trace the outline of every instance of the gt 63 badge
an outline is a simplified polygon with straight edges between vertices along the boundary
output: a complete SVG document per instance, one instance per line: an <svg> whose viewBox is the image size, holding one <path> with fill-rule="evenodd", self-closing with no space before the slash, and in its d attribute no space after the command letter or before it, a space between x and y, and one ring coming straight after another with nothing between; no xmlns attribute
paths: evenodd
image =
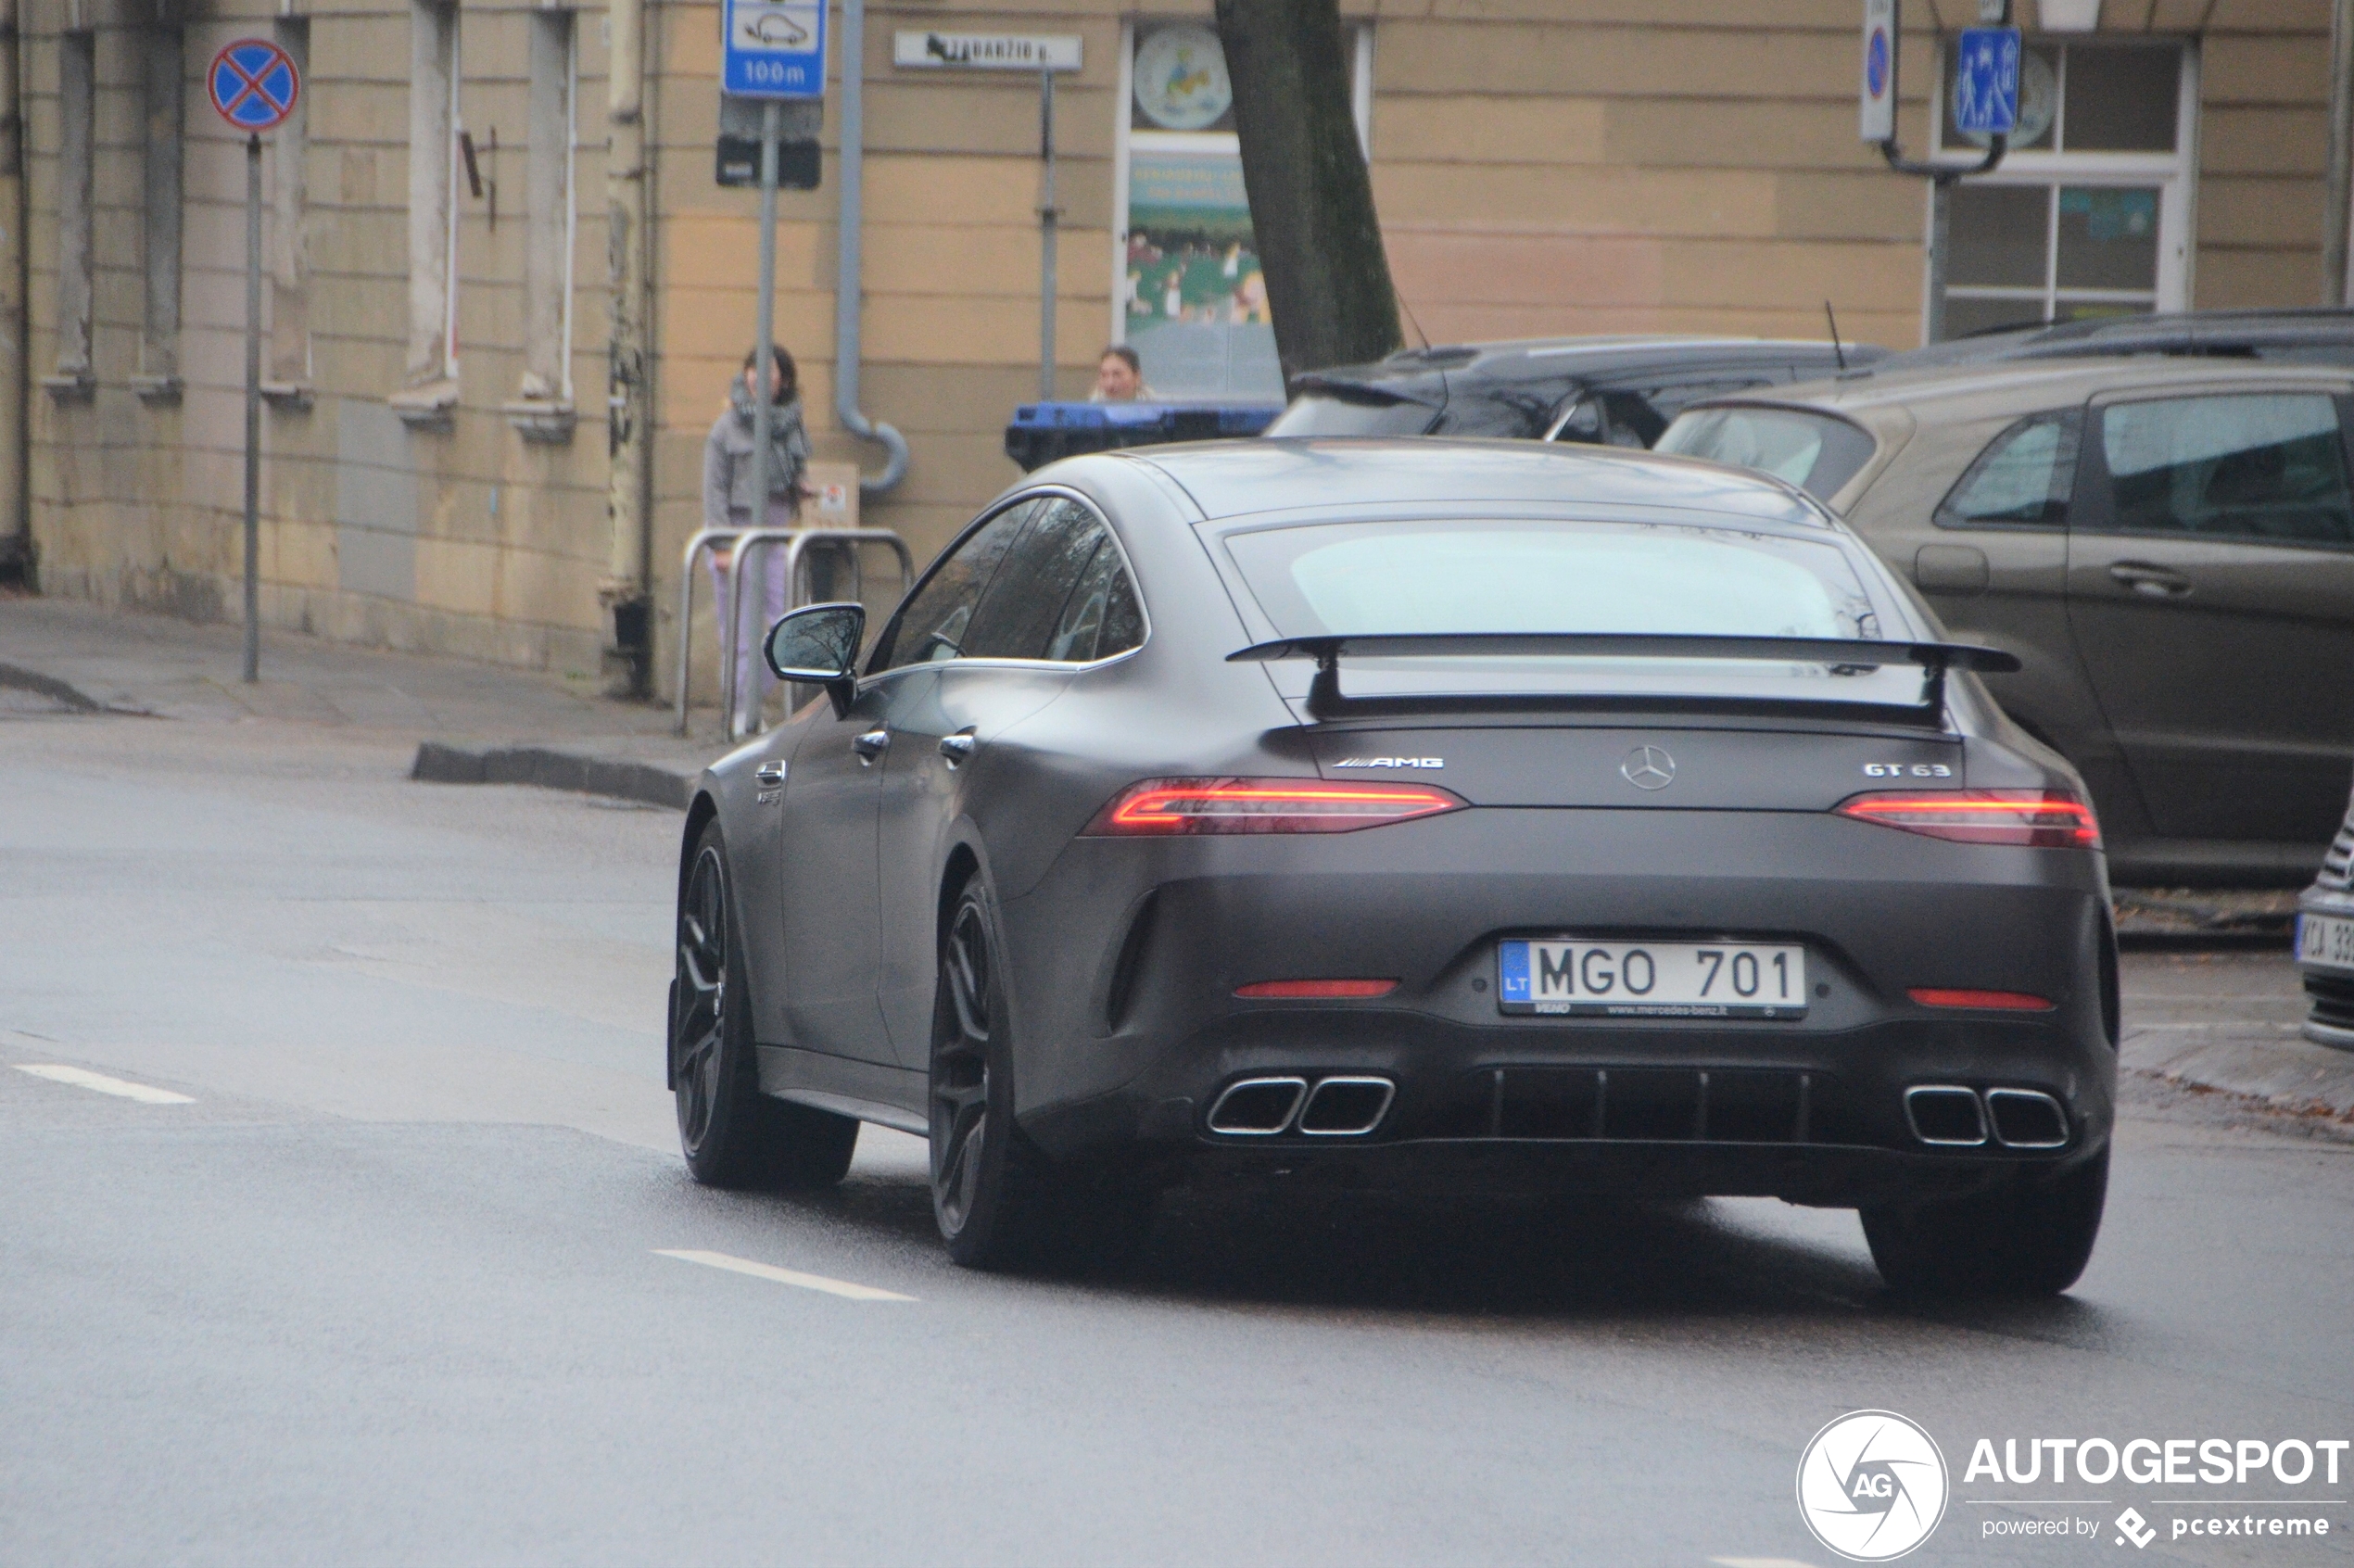
<svg viewBox="0 0 2354 1568"><path fill-rule="evenodd" d="M1925 1541L1941 1521L1949 1498L1948 1473L1941 1452L1928 1432L1904 1416L1885 1410L1861 1410L1838 1418L1817 1432L1802 1455L1797 1476L1797 1497L1803 1518L1815 1536L1832 1552L1854 1562L1880 1562L1902 1557Z"/></svg>

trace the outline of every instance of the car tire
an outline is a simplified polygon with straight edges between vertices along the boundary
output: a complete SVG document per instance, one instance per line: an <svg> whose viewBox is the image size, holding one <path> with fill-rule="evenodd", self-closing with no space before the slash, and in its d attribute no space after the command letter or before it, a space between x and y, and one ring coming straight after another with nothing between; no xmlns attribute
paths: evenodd
<svg viewBox="0 0 2354 1568"><path fill-rule="evenodd" d="M811 1189L837 1184L851 1167L860 1126L857 1119L771 1097L759 1089L746 970L732 903L726 851L718 822L714 818L699 837L677 917L677 976L671 987L669 1056L682 1152L690 1173L699 1183L725 1188Z"/></svg>
<svg viewBox="0 0 2354 1568"><path fill-rule="evenodd" d="M2060 1294L2075 1283L2088 1263L2102 1220L2110 1155L2107 1148L2051 1182L1955 1201L1863 1208L1861 1220L1876 1265L1891 1290L1911 1296L2035 1297Z"/></svg>
<svg viewBox="0 0 2354 1568"><path fill-rule="evenodd" d="M1014 1118L1012 1031L1006 1005L998 922L986 883L977 876L960 891L942 942L930 1056L929 1097L931 1186L935 1219L953 1262L964 1267L991 1271L1113 1261L1124 1256L1150 1223L1151 1189L1109 1178L1096 1179L1057 1167L1022 1133Z"/></svg>

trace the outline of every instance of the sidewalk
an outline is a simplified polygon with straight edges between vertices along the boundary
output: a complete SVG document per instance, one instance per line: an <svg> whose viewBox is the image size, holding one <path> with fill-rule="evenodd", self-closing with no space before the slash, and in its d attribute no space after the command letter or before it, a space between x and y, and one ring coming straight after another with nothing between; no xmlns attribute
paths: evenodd
<svg viewBox="0 0 2354 1568"><path fill-rule="evenodd" d="M202 724L262 720L380 734L416 745L411 777L433 783L532 783L682 809L702 765L721 751L712 712L698 714L696 740L677 738L669 708L612 701L558 677L444 658L361 650L295 635L264 634L259 684L242 684L239 628L99 610L75 601L0 597L0 716L11 712L139 714ZM2286 948L2285 920L2294 894L2133 891L2119 896L2120 932L2143 950L2126 954L2122 1067L2180 1087L2225 1094L2304 1116L2354 1136L2354 1054L2311 1044L2297 1034L2305 1004ZM2213 944L2206 950L2170 950L2192 942Z"/></svg>
<svg viewBox="0 0 2354 1568"><path fill-rule="evenodd" d="M449 658L364 650L293 634L263 633L259 683L241 682L242 631L234 626L197 625L158 615L108 612L78 601L0 597L0 711L138 714L180 721L222 723L262 720L411 738L419 745L412 777L437 782L533 783L682 808L703 765L723 749L712 735L716 718L702 713L696 740L677 738L669 708L606 700L586 682Z"/></svg>

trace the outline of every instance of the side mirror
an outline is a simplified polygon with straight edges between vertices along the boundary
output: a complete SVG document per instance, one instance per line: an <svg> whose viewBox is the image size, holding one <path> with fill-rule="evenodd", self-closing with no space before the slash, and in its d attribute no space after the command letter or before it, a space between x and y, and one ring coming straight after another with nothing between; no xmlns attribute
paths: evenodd
<svg viewBox="0 0 2354 1568"><path fill-rule="evenodd" d="M855 689L855 665L864 633L867 611L854 601L809 605L784 615L772 626L763 646L766 664L778 679L788 682L824 685L838 714L846 711Z"/></svg>

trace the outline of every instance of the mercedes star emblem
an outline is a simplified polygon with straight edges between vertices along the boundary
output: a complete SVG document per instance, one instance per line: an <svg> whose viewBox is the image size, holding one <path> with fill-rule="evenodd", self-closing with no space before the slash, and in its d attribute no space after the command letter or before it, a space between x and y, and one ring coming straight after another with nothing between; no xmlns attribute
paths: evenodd
<svg viewBox="0 0 2354 1568"><path fill-rule="evenodd" d="M1626 780L1639 789L1649 791L1664 789L1673 782L1676 775L1676 763L1671 754L1662 747L1647 744L1629 752L1622 762L1620 772Z"/></svg>

